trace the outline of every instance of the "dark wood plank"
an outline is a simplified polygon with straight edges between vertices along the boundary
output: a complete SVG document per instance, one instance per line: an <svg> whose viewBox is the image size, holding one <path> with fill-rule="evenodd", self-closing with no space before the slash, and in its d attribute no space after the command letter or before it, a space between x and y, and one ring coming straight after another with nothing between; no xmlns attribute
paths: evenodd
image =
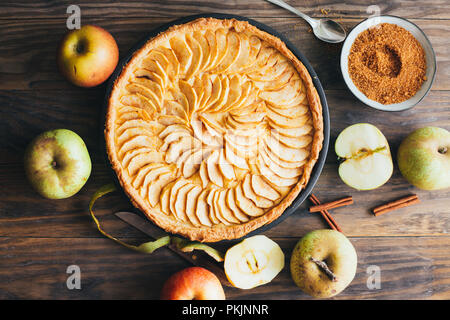
<svg viewBox="0 0 450 320"><path fill-rule="evenodd" d="M90 17L107 16L111 18L132 17L175 17L201 13L217 12L258 17L292 17L291 13L263 0L229 1L219 1L199 0L195 1L183 0L174 0L170 1L160 0L137 2L110 1L106 3L95 3L85 0L75 3L81 7L82 17ZM367 0L349 0L344 2L336 0L286 0L286 2L309 15L318 17L324 15L324 9L328 13L327 16L338 17L368 17L367 8L371 5L379 5L380 13L401 16L408 18L424 17L438 19L450 19L450 5L447 1L431 0L407 1L393 0L378 2ZM57 18L66 17L66 10L68 6L74 3L67 0L54 2L26 0L28 1L3 1L0 19L22 18Z"/></svg>
<svg viewBox="0 0 450 320"><path fill-rule="evenodd" d="M2 45L0 49L0 90L43 90L52 89L70 90L74 87L63 79L57 70L55 53L59 42L66 30L65 19L31 19L26 21L20 20L12 20L0 21L0 37ZM322 83L327 90L347 90L339 67L339 57L342 44L327 44L315 38L306 22L297 18L258 18L257 20L272 27L285 36L304 54L314 67ZM131 47L152 30L170 21L168 18L125 18L110 19L88 18L82 23L90 23L102 26L111 32L116 39L120 49L120 56L124 57ZM430 39L436 53L438 64L436 80L433 86L433 90L450 90L450 45L447 35L450 31L450 20L435 20L413 19L412 21L420 26ZM349 30L361 20L359 19L344 19L343 23Z"/></svg>
<svg viewBox="0 0 450 320"><path fill-rule="evenodd" d="M165 280L173 273L188 265L167 249L160 249L150 256L132 252L106 239L0 238L0 253L2 260L0 267L0 299L12 298L33 299L158 299L161 288ZM357 250L359 262L356 276L351 285L335 299L450 299L450 258L448 254L449 237L393 237L374 238L352 238L351 240ZM306 299L310 298L299 290L291 280L289 262L291 252L297 241L304 233L299 232L296 239L274 239L283 249L286 259L285 268L270 284L258 287L251 290L225 289L227 299ZM66 286L66 268L74 264L81 268L81 290L68 290ZM381 290L369 290L366 285L368 277L367 268L373 265L379 266L381 270Z"/></svg>

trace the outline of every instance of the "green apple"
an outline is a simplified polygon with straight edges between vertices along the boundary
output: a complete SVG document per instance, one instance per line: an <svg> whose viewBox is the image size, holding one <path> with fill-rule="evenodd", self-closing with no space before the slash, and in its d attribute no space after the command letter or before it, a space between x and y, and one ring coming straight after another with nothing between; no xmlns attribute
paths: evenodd
<svg viewBox="0 0 450 320"><path fill-rule="evenodd" d="M391 176L393 171L393 164L388 141L379 129L372 124L364 123L358 123L350 126L343 130L337 138L335 145L335 151L337 155L342 161L339 167L339 175L346 184L358 190L370 190L379 187L387 182Z"/></svg>
<svg viewBox="0 0 450 320"><path fill-rule="evenodd" d="M60 199L67 198L77 193L83 186L89 178L91 171L91 160L85 144L81 137L74 132L66 129L58 129L42 133L33 140L26 149L24 159L26 175L31 184L36 191L44 197L52 199Z"/></svg>
<svg viewBox="0 0 450 320"><path fill-rule="evenodd" d="M343 291L351 282L355 277L357 265L357 254L352 244L345 235L337 231L328 229L322 229L310 232L301 239L296 245L291 256L290 268L292 277L297 286L306 293L314 297L323 298L333 297Z"/></svg>
<svg viewBox="0 0 450 320"><path fill-rule="evenodd" d="M405 178L412 184L420 189L431 190L445 189L450 187L450 132L442 128L436 127L425 127L416 130L406 137L402 142L398 150L397 158L400 171Z"/></svg>
<svg viewBox="0 0 450 320"><path fill-rule="evenodd" d="M97 86L106 80L112 73L117 65L119 57L119 51L116 41L110 33L101 27L90 25L85 25L79 29L70 31L64 36L60 44L57 55L57 60L60 71L69 81L78 86L87 87Z"/></svg>

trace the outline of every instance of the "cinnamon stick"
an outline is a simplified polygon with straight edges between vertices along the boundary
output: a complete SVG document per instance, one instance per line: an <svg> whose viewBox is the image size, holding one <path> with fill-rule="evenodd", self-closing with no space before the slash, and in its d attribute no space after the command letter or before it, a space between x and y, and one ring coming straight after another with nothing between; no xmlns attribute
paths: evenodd
<svg viewBox="0 0 450 320"><path fill-rule="evenodd" d="M309 211L312 212L318 212L322 211L336 208L348 205L353 204L353 199L351 196L347 197L330 202L310 207Z"/></svg>
<svg viewBox="0 0 450 320"><path fill-rule="evenodd" d="M320 211L321 214L328 224L333 230L338 230L336 231L342 232L342 230L331 215L327 210L322 210L324 211ZM321 203L319 199L313 194L311 194L309 199L310 199L311 202L316 205L320 205Z"/></svg>
<svg viewBox="0 0 450 320"><path fill-rule="evenodd" d="M373 209L372 211L375 216L378 216L391 211L405 207L415 204L419 203L420 201L417 195L413 195L407 196L394 201L389 202L385 204L379 206Z"/></svg>

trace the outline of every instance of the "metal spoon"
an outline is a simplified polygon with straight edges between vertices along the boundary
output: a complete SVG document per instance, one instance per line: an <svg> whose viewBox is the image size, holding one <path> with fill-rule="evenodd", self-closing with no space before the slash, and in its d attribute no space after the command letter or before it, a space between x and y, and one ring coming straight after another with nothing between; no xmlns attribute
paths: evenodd
<svg viewBox="0 0 450 320"><path fill-rule="evenodd" d="M282 1L283 0L265 0L286 9L299 16L308 22L312 28L313 32L317 38L323 41L331 43L339 43L345 40L346 36L346 32L342 26L338 23L332 20L328 19L314 19L310 17Z"/></svg>

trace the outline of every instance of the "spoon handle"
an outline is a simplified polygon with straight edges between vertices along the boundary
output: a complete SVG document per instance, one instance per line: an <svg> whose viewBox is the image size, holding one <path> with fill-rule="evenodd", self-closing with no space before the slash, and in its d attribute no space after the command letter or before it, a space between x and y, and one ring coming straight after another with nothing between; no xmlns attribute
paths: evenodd
<svg viewBox="0 0 450 320"><path fill-rule="evenodd" d="M281 0L265 0L267 1L274 4L279 6L299 16L305 20L314 28L318 23L316 20L303 13Z"/></svg>

